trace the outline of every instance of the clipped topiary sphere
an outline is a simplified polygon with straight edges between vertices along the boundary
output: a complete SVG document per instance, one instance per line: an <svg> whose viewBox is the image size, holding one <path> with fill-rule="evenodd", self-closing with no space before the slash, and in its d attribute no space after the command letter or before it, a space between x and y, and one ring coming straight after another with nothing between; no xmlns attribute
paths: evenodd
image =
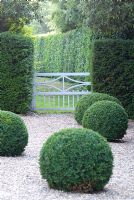
<svg viewBox="0 0 134 200"><path fill-rule="evenodd" d="M24 150L24 149L28 142L28 134L27 129L22 119L17 115L11 112L5 111L0 111L0 156L16 156L21 154Z"/></svg>
<svg viewBox="0 0 134 200"><path fill-rule="evenodd" d="M44 179L47 179L48 183L51 188L58 189L66 191L89 192L97 191L102 190L109 180L112 173L113 162L113 158L111 150L106 140L99 134L91 130L79 128L72 128L70 129L65 129L58 132L51 136L43 146L41 150L40 157L40 168L41 174Z"/></svg>
<svg viewBox="0 0 134 200"><path fill-rule="evenodd" d="M106 100L115 102L121 105L121 102L116 98L107 94L101 93L91 93L93 94L86 95L81 98L78 102L75 110L75 117L76 121L80 124L82 124L82 120L85 112L91 105L98 101Z"/></svg>
<svg viewBox="0 0 134 200"><path fill-rule="evenodd" d="M102 135L107 138L108 141L112 141L120 139L122 139L125 134L126 134L126 130L128 126L128 117L126 113L124 108L120 105L114 102L108 101L99 101L101 102L97 102L87 109L87 110L84 115L83 120L83 127L91 129L98 132Z"/></svg>

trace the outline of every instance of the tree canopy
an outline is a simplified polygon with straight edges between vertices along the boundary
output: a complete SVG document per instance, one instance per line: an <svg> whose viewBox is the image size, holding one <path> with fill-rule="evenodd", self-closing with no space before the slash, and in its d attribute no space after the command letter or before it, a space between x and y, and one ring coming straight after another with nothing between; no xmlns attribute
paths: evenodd
<svg viewBox="0 0 134 200"><path fill-rule="evenodd" d="M41 2L39 2L39 6L37 11L37 15L36 19L32 20L30 24L30 26L32 26L34 32L37 33L47 33L52 31L56 29L55 26L56 25L52 22L51 17L53 13L57 8L57 5L49 1L45 0Z"/></svg>
<svg viewBox="0 0 134 200"><path fill-rule="evenodd" d="M39 2L42 0L35 0L37 1L29 0L0 0L0 32L8 31L9 30L19 32L25 24L29 23L31 19L33 19L37 17L37 10L39 6Z"/></svg>
<svg viewBox="0 0 134 200"><path fill-rule="evenodd" d="M63 32L77 28L84 25L90 27L93 31L94 32L101 35L123 35L129 38L132 38L134 34L134 4L132 0L49 0L52 2L56 4L57 4L58 9L53 13L52 19L56 24L59 29Z"/></svg>
<svg viewBox="0 0 134 200"><path fill-rule="evenodd" d="M41 25L45 31L53 29L54 26L62 32L65 32L84 26L90 27L96 36L109 37L109 36L130 38L128 39L134 38L134 4L132 0L0 0L0 32L7 31L9 30L19 32L25 24L27 24L34 19L38 19L38 21Z"/></svg>

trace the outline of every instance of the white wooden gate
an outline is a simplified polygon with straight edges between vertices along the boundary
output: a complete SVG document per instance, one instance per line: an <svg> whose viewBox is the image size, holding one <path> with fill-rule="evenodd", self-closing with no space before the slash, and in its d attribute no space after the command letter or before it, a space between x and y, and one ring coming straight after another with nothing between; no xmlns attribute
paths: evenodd
<svg viewBox="0 0 134 200"><path fill-rule="evenodd" d="M91 93L91 91L87 90L87 86L89 87L91 86L91 82L87 81L84 80L88 79L89 80L90 73L36 73L35 76L33 86L33 94L32 109L33 111L42 110L70 110L74 110L77 102L82 95L85 95Z"/></svg>

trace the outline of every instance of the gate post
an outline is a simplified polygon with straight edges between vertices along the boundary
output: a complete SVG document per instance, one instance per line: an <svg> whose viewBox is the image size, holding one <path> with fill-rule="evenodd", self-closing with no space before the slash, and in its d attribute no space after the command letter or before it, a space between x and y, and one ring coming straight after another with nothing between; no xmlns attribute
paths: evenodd
<svg viewBox="0 0 134 200"><path fill-rule="evenodd" d="M36 75L34 73L33 81L32 85L33 83L33 90L32 101L32 105L31 108L32 106L32 111L35 111L36 109Z"/></svg>

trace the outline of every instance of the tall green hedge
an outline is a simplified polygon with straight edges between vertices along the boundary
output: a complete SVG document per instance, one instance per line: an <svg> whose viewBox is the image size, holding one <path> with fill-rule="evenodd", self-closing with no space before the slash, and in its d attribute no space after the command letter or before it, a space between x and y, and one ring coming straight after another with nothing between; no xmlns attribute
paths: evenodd
<svg viewBox="0 0 134 200"><path fill-rule="evenodd" d="M130 118L134 119L134 40L99 40L94 42L93 50L92 55L92 78L93 90L97 92L107 93L118 98L122 103L126 110Z"/></svg>
<svg viewBox="0 0 134 200"><path fill-rule="evenodd" d="M87 28L82 28L77 30L65 33L66 34L60 34L45 36L38 36L34 37L35 51L35 68L37 71L44 72L78 72L89 71L90 60L91 42L91 33L89 29Z"/></svg>
<svg viewBox="0 0 134 200"><path fill-rule="evenodd" d="M26 37L21 36L8 33L4 33L0 34L0 109L3 110L11 111L17 113L26 113L30 108L32 97L32 90L33 68L33 44L32 40Z"/></svg>

